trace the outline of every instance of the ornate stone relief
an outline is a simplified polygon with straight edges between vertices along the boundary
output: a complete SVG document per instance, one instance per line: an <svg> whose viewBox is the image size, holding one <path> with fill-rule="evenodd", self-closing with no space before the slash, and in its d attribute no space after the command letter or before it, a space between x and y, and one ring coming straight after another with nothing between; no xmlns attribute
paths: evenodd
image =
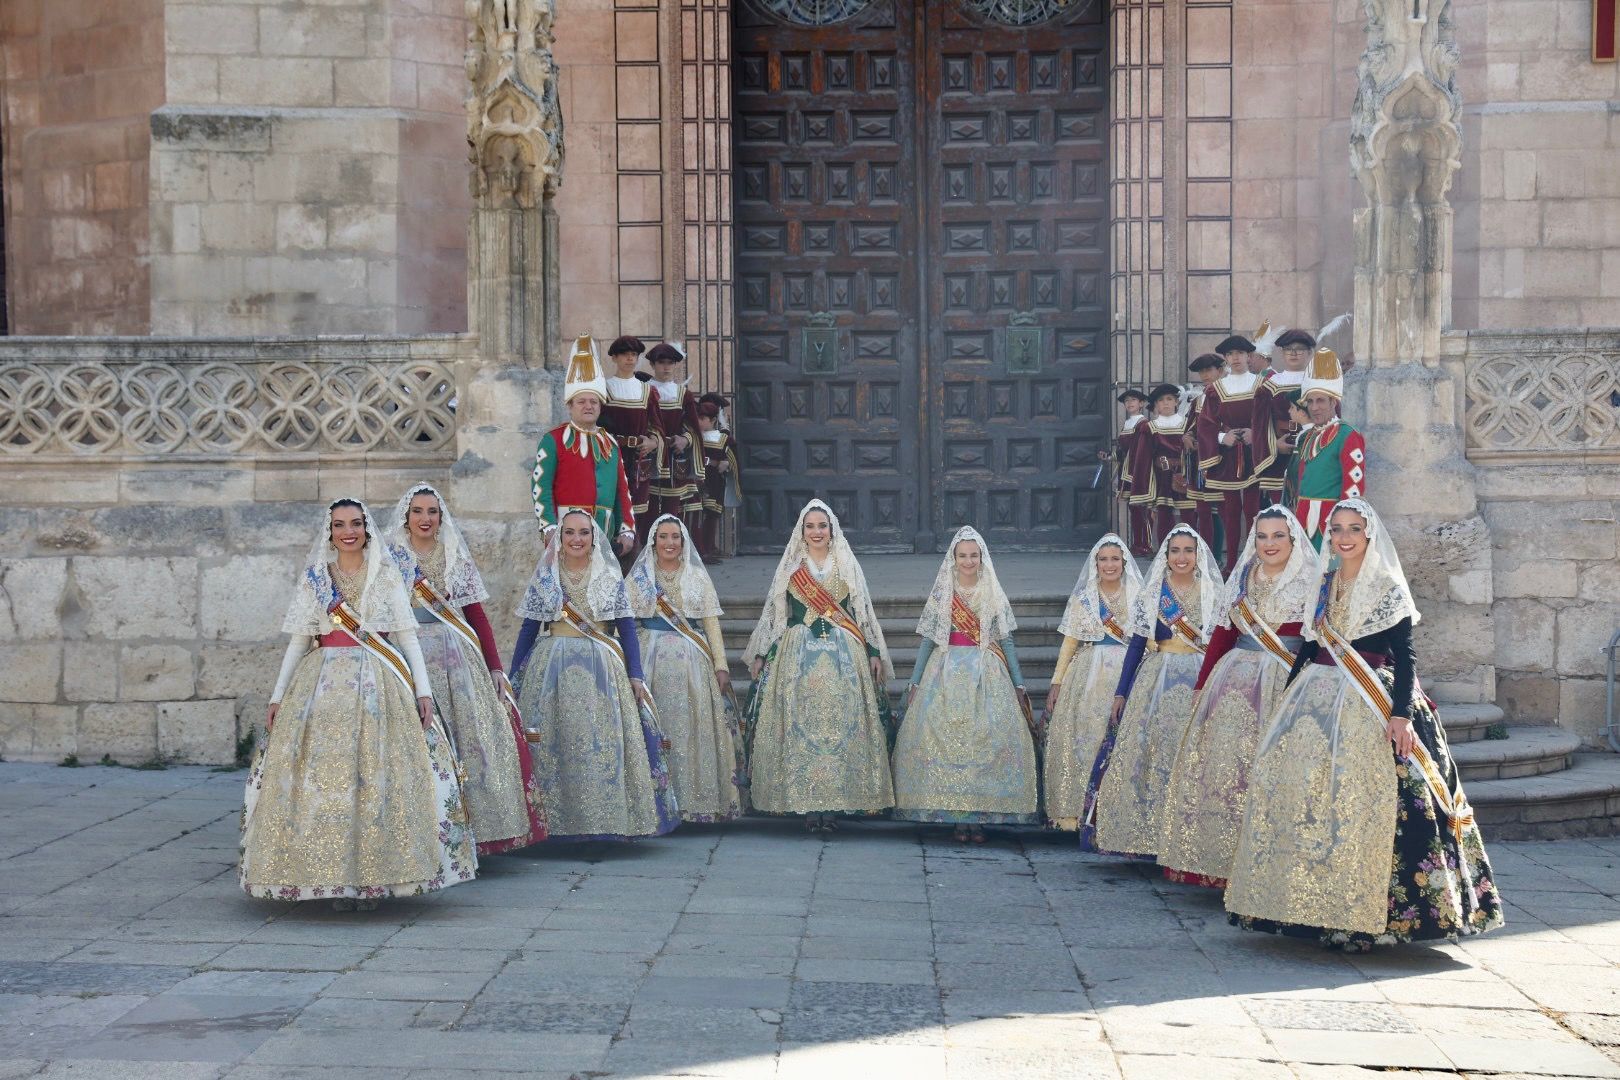
<svg viewBox="0 0 1620 1080"><path fill-rule="evenodd" d="M1616 453L1620 445L1620 335L1497 334L1488 332L1469 334L1465 366L1467 443L1470 456Z"/></svg>
<svg viewBox="0 0 1620 1080"><path fill-rule="evenodd" d="M472 192L481 207L501 209L529 209L555 194L561 180L564 152L562 119L558 96L558 70L551 51L555 0L465 0L470 29L464 63L472 92L467 102Z"/></svg>

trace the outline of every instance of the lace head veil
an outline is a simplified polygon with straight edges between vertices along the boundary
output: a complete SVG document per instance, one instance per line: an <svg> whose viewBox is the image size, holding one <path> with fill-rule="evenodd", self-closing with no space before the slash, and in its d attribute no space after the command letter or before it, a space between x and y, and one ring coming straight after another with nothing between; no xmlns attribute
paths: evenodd
<svg viewBox="0 0 1620 1080"><path fill-rule="evenodd" d="M1341 509L1352 510L1364 519L1369 545L1361 568L1351 587L1341 615L1334 620L1334 629L1351 641L1385 630L1408 618L1415 627L1421 619L1393 542L1376 511L1363 499L1353 498L1337 502L1328 518L1329 526L1333 515ZM1311 575L1311 602L1314 607L1326 575L1338 568L1338 557L1333 554L1329 534L1317 559L1315 573ZM1303 635L1314 641L1314 618L1307 617Z"/></svg>
<svg viewBox="0 0 1620 1080"><path fill-rule="evenodd" d="M683 543L681 567L679 571L680 613L689 619L700 619L723 614L711 579L686 527L679 517L665 513L654 521L648 535L648 541L634 563L626 580L630 602L637 618L648 618L656 614L658 560L655 541L658 530L664 523L672 523L680 528Z"/></svg>
<svg viewBox="0 0 1620 1080"><path fill-rule="evenodd" d="M1168 553L1171 541L1180 536L1192 537L1196 544L1195 578L1198 594L1199 610L1183 612L1188 622L1206 637L1212 632L1218 613L1218 604L1223 584L1218 564L1209 548L1191 525L1182 524L1174 527L1161 544L1144 578L1143 585L1130 609L1129 623L1123 628L1129 633L1153 641L1159 614L1159 602L1163 583L1168 575Z"/></svg>
<svg viewBox="0 0 1620 1080"><path fill-rule="evenodd" d="M917 633L941 646L949 644L952 627L952 598L958 591L954 562L956 547L970 540L978 545L981 558L978 580L971 592L962 592L963 599L977 616L981 630L979 644L982 649L1005 638L1016 628L1016 621L1007 597L999 583L986 543L973 527L962 527L956 532L946 552L918 624Z"/></svg>
<svg viewBox="0 0 1620 1080"><path fill-rule="evenodd" d="M358 505L365 522L367 541L364 549L365 576L356 613L365 629L379 634L412 629L416 626L406 586L406 577L414 577L414 564L390 550L368 508L358 500L340 498L321 511L321 523L303 567L282 627L284 633L315 637L332 629L328 609L339 594L330 569L338 556L330 537L333 514L340 506Z"/></svg>
<svg viewBox="0 0 1620 1080"><path fill-rule="evenodd" d="M558 528L552 530L540 559L516 611L517 617L547 623L558 620L565 600L560 557L563 530L561 526L572 516L589 523L592 531L592 545L588 572L587 595L589 611L581 613L596 621L608 621L632 616L631 609L617 562L608 547L606 538L591 515L580 509L564 510L558 522Z"/></svg>
<svg viewBox="0 0 1620 1080"><path fill-rule="evenodd" d="M1121 581L1123 591L1123 622L1129 621L1129 614L1142 587L1142 575L1124 539L1110 532L1097 541L1091 549L1072 591L1059 627L1060 635L1084 642L1096 642L1105 639L1106 633L1098 613L1101 601L1101 588L1097 562L1098 555L1106 546L1117 548L1124 562L1124 571Z"/></svg>
<svg viewBox="0 0 1620 1080"><path fill-rule="evenodd" d="M826 515L831 527L829 561L849 590L848 606L868 643L879 651L884 679L893 679L893 668L882 630L873 610L866 580L845 538L837 517L821 499L812 499L802 508L773 577L759 621L742 656L745 664L764 657L785 631L789 607L787 593L789 580L800 565L808 562L808 549L803 537L804 521L810 512L819 511Z"/></svg>
<svg viewBox="0 0 1620 1080"><path fill-rule="evenodd" d="M1248 597L1253 569L1258 565L1256 531L1263 521L1281 521L1286 523L1292 542L1289 558L1273 581L1264 612L1255 607L1255 614L1272 625L1307 620L1316 595L1313 589L1315 552L1296 515L1285 507L1273 506L1262 510L1256 518L1237 561L1233 575L1225 583L1219 604L1215 626L1231 625L1230 612L1239 599Z"/></svg>
<svg viewBox="0 0 1620 1080"><path fill-rule="evenodd" d="M437 540L444 553L444 580L436 584L444 589L444 599L457 608L484 601L489 595L462 532L457 525L442 495L430 484L419 482L408 489L397 504L386 534L388 545L401 549L407 558L419 561L410 542L409 512L411 501L419 494L431 495L438 503L440 518Z"/></svg>

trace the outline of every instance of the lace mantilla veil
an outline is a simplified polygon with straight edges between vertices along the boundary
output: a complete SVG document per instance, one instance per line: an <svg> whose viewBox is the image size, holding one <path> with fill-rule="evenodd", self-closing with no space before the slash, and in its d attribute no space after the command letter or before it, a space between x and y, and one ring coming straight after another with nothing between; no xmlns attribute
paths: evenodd
<svg viewBox="0 0 1620 1080"><path fill-rule="evenodd" d="M430 484L420 482L411 486L397 504L386 534L386 539L390 546L401 549L406 558L419 561L410 542L408 512L412 499L419 494L430 494L437 500L440 513L440 522L437 539L445 555L444 581L437 583L444 591L444 598L454 607L461 608L487 599L489 594L471 554L464 535L457 525L442 495Z"/></svg>
<svg viewBox="0 0 1620 1080"><path fill-rule="evenodd" d="M979 576L971 595L964 593L963 598L978 618L981 631L979 646L986 649L1005 638L1016 629L1016 620L1007 597L999 583L987 545L981 535L971 527L962 527L954 535L937 574L917 627L918 634L940 646L948 646L952 629L952 601L958 590L955 577L954 554L959 544L970 540L978 545L981 556Z"/></svg>
<svg viewBox="0 0 1620 1080"><path fill-rule="evenodd" d="M679 572L680 613L690 620L717 617L723 614L713 583L684 523L675 515L663 514L654 521L648 534L648 541L632 567L626 582L631 607L638 618L648 618L656 615L657 583L657 556L654 539L660 526L670 522L680 527L683 543L681 568Z"/></svg>
<svg viewBox="0 0 1620 1080"><path fill-rule="evenodd" d="M416 629L406 584L407 577L414 578L414 564L387 546L375 518L360 500L338 499L321 510L321 523L302 569L281 630L292 635L314 637L332 630L328 608L339 594L330 569L338 554L329 539L334 509L341 503L359 503L368 538L365 548L365 576L356 613L365 629L378 634Z"/></svg>
<svg viewBox="0 0 1620 1080"><path fill-rule="evenodd" d="M1100 538L1093 546L1071 592L1059 629L1060 635L1084 642L1099 642L1107 636L1098 612L1101 600L1097 558L1102 549L1112 546L1118 549L1124 561L1124 572L1121 583L1124 593L1123 614L1126 622L1137 597L1141 592L1143 577L1124 539L1116 534L1110 533Z"/></svg>
<svg viewBox="0 0 1620 1080"><path fill-rule="evenodd" d="M557 527L551 531L544 550L516 611L517 617L545 623L556 621L560 617L565 597L559 562L563 522L573 515L591 524L593 541L587 590L589 611L584 613L594 621L604 622L633 616L618 563L609 550L606 539L592 516L577 508L563 512Z"/></svg>
<svg viewBox="0 0 1620 1080"><path fill-rule="evenodd" d="M1161 544L1143 581L1143 585L1130 609L1129 622L1123 627L1129 634L1153 641L1159 613L1159 601L1162 585L1168 572L1167 556L1171 541L1178 536L1189 536L1196 542L1197 550L1195 573L1200 611L1184 613L1190 624L1197 628L1206 639L1213 630L1218 613L1218 603L1224 583L1216 560L1208 547L1192 526L1182 524L1174 527Z"/></svg>
<svg viewBox="0 0 1620 1080"><path fill-rule="evenodd" d="M1232 576L1224 585L1219 604L1216 626L1232 626L1230 612L1240 597L1249 597L1250 576L1258 561L1256 553L1256 530L1262 521L1277 520L1286 522L1293 544L1288 560L1277 577L1270 582L1271 588L1264 605L1250 604L1255 613L1273 627L1289 622L1308 621L1316 595L1313 589L1315 552L1296 515L1285 508L1273 507L1261 511L1250 530Z"/></svg>
<svg viewBox="0 0 1620 1080"><path fill-rule="evenodd" d="M1383 631L1409 618L1415 627L1421 619L1393 542L1376 511L1364 499L1354 498L1341 501L1332 509L1334 514L1342 508L1352 510L1365 520L1369 544L1361 569L1351 587L1341 620L1335 620L1333 628L1350 642ZM1311 616L1306 619L1304 637L1315 641L1314 610L1326 574L1337 569L1338 559L1332 553L1329 537L1318 556L1314 573L1310 575Z"/></svg>
<svg viewBox="0 0 1620 1080"><path fill-rule="evenodd" d="M848 605L867 642L879 651L884 680L894 678L894 670L882 631L872 607L866 579L845 538L837 517L823 500L813 498L802 509L774 574L759 621L750 638L742 659L745 665L764 656L785 632L789 607L787 592L789 580L802 563L808 563L808 550L803 538L804 519L812 510L819 510L827 516L832 532L829 561L849 590Z"/></svg>

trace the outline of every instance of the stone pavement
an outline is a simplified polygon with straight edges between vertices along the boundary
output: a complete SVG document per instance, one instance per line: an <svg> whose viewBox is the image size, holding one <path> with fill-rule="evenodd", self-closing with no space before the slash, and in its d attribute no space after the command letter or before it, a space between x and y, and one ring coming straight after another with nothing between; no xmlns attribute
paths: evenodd
<svg viewBox="0 0 1620 1080"><path fill-rule="evenodd" d="M1038 833L996 837L984 848L956 847L936 831L885 823L851 823L827 842L775 820L693 829L641 845L562 847L487 860L481 881L361 914L249 901L237 890L234 869L241 773L0 764L0 1076L277 1080L454 1076L620 1077L1093 1077L1276 1080L1465 1075L1620 1076L1620 839L1491 846L1511 926L1476 942L1352 957L1229 928L1213 895L1164 883L1145 869L1090 860Z"/></svg>

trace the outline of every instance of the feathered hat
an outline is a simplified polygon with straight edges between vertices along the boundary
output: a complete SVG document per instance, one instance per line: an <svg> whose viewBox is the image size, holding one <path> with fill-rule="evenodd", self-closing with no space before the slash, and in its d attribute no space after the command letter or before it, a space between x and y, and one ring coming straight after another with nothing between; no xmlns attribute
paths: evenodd
<svg viewBox="0 0 1620 1080"><path fill-rule="evenodd" d="M1342 399L1344 384L1343 374L1337 354L1333 350L1323 347L1317 349L1302 381L1301 390L1301 400L1308 398L1311 393L1318 392L1326 394L1337 400Z"/></svg>
<svg viewBox="0 0 1620 1080"><path fill-rule="evenodd" d="M1279 338L1288 328L1279 326L1274 329L1268 320L1264 320L1253 336L1254 347L1251 351L1259 353L1269 359Z"/></svg>
<svg viewBox="0 0 1620 1080"><path fill-rule="evenodd" d="M597 342L588 334L577 336L569 363L564 385L564 401L565 405L580 393L594 393L603 403L608 399L605 379L600 362Z"/></svg>

